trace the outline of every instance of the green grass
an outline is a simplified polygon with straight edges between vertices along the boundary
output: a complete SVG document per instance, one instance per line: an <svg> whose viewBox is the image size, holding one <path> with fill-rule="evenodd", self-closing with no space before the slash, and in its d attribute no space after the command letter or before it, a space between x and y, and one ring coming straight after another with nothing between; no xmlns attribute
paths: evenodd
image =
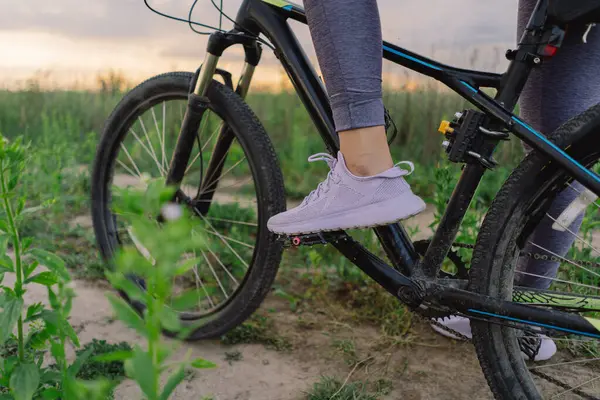
<svg viewBox="0 0 600 400"><path fill-rule="evenodd" d="M226 345L247 344L263 344L265 347L279 351L286 351L292 348L291 342L277 333L273 325L273 321L267 317L255 313L251 318L239 326L231 330L221 337L221 343Z"/></svg>
<svg viewBox="0 0 600 400"><path fill-rule="evenodd" d="M11 139L21 135L33 144L27 174L20 189L28 194L29 206L43 205L44 209L33 218L23 221L23 234L36 237L36 243L60 254L78 277L94 279L103 277L104 265L98 256L93 235L89 228L76 228L71 222L74 217L89 214L90 167L104 122L123 95L118 87L106 86L105 90L97 92L73 91L42 92L35 83L26 90L16 92L0 91L0 133ZM413 91L385 92L384 101L398 127L398 136L391 146L395 160L414 160L417 170L408 178L414 190L436 208L436 220L428 232L432 232L444 209L460 173L460 166L448 163L441 149L442 136L436 131L441 119L450 119L455 112L467 107L464 100L453 94L425 86ZM312 289L299 295L283 286L276 293L290 301L290 307L295 311L301 301L322 288L329 293L333 292L364 321L378 324L387 335L403 335L412 323L411 314L393 299L380 291L362 272L330 246L299 249L286 255L282 270L304 273L304 280L309 281ZM260 119L273 142L282 168L288 197L301 198L316 186L328 170L324 163L308 164L306 159L310 154L325 151L325 147L300 100L294 93L251 93L247 100ZM502 144L494 156L501 164L495 171L486 174L457 238L461 242L474 243L482 220L498 188L524 154L520 144L517 140ZM268 321L259 319L251 321L222 338L227 344L257 342L278 348L288 348L286 341L271 332ZM241 207L213 205L210 216L252 221L257 217ZM385 258L375 236L371 231L354 231L353 236L373 252ZM594 276L571 268L563 268L564 278L598 284ZM222 249L223 245L216 239L211 245L214 252L226 256L223 261L234 268L241 268L238 259ZM598 217L590 211L584 221L582 233L587 238L598 225ZM225 232L230 237L240 240L247 239L248 228L238 227ZM576 259L590 259L590 249L572 249L570 255ZM238 148L231 156L232 162L242 157ZM470 251L459 250L466 262L470 259ZM248 251L233 244L237 251ZM215 228L221 228L215 221Z"/></svg>
<svg viewBox="0 0 600 400"><path fill-rule="evenodd" d="M319 382L315 383L306 396L306 400L328 400L332 399L341 400L377 400L382 395L388 394L391 390L391 382L386 380L381 379L373 384L359 381L342 383L338 379L324 375Z"/></svg>
<svg viewBox="0 0 600 400"><path fill-rule="evenodd" d="M125 378L125 370L123 361L100 362L93 360L95 356L106 354L118 351L132 351L132 346L125 342L116 343L116 344L109 343L104 340L93 339L92 342L85 344L82 348L77 350L75 354L80 355L91 349L90 356L82 366L77 376L78 377L85 380L94 380L103 377L112 381L118 382Z"/></svg>

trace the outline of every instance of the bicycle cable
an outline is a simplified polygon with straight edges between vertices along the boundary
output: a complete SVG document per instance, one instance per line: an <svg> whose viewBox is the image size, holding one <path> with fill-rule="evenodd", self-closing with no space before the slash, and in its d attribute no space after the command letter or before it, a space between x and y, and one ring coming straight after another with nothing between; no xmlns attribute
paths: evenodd
<svg viewBox="0 0 600 400"><path fill-rule="evenodd" d="M143 0L146 7L157 15L180 22L184 22L188 24L191 30L195 33L201 35L210 35L215 31L222 32L226 32L221 28L222 24L222 17L224 17L235 25L239 29L244 31L238 35L257 40L258 42L275 51L275 47L268 41L258 36L251 34L241 27L237 26L236 22L225 13L222 11L222 4L223 0L220 0L221 6L217 5L214 0L211 0L212 5L216 8L220 15L219 20L219 27L209 25L198 22L192 20L192 13L199 0L194 0L190 9L187 19L182 18L164 13L152 7L148 2L148 0ZM203 27L211 31L201 31L195 28L195 26Z"/></svg>

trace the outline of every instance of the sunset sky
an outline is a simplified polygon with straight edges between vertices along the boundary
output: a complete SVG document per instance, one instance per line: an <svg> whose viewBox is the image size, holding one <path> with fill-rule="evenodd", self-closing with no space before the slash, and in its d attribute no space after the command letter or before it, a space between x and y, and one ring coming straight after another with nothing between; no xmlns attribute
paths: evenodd
<svg viewBox="0 0 600 400"><path fill-rule="evenodd" d="M0 0L0 87L18 87L28 78L37 75L57 86L65 87L90 84L98 74L111 70L120 72L135 82L158 73L176 69L193 70L201 63L205 47L206 37L193 34L186 25L160 17L146 8L141 0ZM385 39L443 61L462 66L468 66L474 62L478 68L500 71L505 65L502 55L507 46L513 46L515 41L516 0L489 1L473 0L378 0ZM274 72L278 70L275 57L266 51L256 78L264 84L287 78ZM192 0L150 0L151 4L165 13L186 17ZM199 0L193 17L202 22L217 23L218 15L208 0ZM294 29L309 55L314 58L307 27L294 23ZM226 12L234 16L241 0L224 0ZM235 71L240 54L231 51L224 64ZM402 74L401 67L385 66L387 75Z"/></svg>

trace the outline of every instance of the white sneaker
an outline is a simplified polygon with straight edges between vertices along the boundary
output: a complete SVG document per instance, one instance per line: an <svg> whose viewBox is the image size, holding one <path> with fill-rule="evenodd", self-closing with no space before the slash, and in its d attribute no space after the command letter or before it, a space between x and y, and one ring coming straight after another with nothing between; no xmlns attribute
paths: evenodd
<svg viewBox="0 0 600 400"><path fill-rule="evenodd" d="M469 318L458 316L448 316L450 317L436 318L435 321L461 334L470 339L472 339L472 333ZM552 339L543 334L539 334L541 341L540 347L533 361L545 361L551 358L556 353L557 349L556 345ZM457 340L463 339L437 326L432 324L432 328L441 335ZM527 356L523 353L525 357Z"/></svg>
<svg viewBox="0 0 600 400"><path fill-rule="evenodd" d="M426 206L422 199L414 194L403 177L413 172L414 168L412 162L404 161L385 171L374 176L362 177L353 175L347 168L343 155L339 151L337 159L326 153L315 154L309 158L309 162L326 161L331 170L324 181L319 184L317 188L310 193L298 207L271 217L268 222L268 229L274 233L291 235L295 234L369 227L390 224L417 214L424 210ZM401 163L408 165L411 170L405 170L398 167Z"/></svg>

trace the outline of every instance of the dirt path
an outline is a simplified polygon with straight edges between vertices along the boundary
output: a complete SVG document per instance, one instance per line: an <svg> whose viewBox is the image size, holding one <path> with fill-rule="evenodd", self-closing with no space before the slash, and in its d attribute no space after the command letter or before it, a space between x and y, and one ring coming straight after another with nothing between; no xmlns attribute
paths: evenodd
<svg viewBox="0 0 600 400"><path fill-rule="evenodd" d="M491 395L480 369L471 344L449 340L434 333L427 322L415 318L406 334L396 337L386 336L372 326L346 323L337 317L334 311L317 307L301 313L290 311L290 304L271 294L258 312L273 322L275 332L291 344L291 350L276 351L259 344L227 346L216 340L185 344L177 351L176 358L181 358L190 350L193 357L202 357L218 364L217 369L196 371L175 392L173 399L202 399L204 395L213 400L295 400L306 399L306 392L324 376L334 377L338 380L380 382L388 387L378 398L386 400L466 399L490 399ZM104 284L76 281L75 288L78 296L72 312L72 323L78 331L83 344L95 338L115 342L141 343L141 339L131 330L114 320L105 293L111 289ZM433 209L429 207L426 211L404 223L409 231L419 228L414 240L430 237L429 225L433 219ZM125 400L141 398L134 382L125 381L117 389L115 398ZM46 297L45 288L35 285L27 294L28 302L43 301ZM89 216L80 216L71 221L71 225L91 228ZM590 372L583 369L573 369L565 372L571 374L575 383ZM227 193L218 193L216 200L224 203L241 200ZM118 185L134 184L118 176ZM560 353L556 359L564 358Z"/></svg>
<svg viewBox="0 0 600 400"><path fill-rule="evenodd" d="M360 357L365 367L356 369L351 379L384 379L392 383L391 392L381 399L461 399L468 393L481 400L490 397L470 344L450 341L435 334L422 322L415 323L405 343L379 343L379 333L372 327L337 324L321 313L299 315L289 310L289 305L271 295L262 308L272 318L279 333L293 344L291 351L274 351L257 344L226 346L216 341L208 341L184 344L178 351L175 358L181 357L190 350L193 356L211 360L219 366L215 369L198 371L176 390L173 399L196 399L211 395L216 400L281 400L305 398L305 393L322 375L333 376L343 381L352 369L346 362L345 356L332 347L332 342L352 339L355 346L356 357ZM78 332L82 344L95 338L115 342L141 343L141 338L113 318L105 293L110 290L106 285L75 280L76 299L72 313L71 323ZM126 381L117 388L115 399L139 399L139 392L133 382ZM46 300L45 287L32 285L25 298L28 304ZM227 354L241 353L241 360L227 362ZM460 385L456 381L456 373L460 369Z"/></svg>

